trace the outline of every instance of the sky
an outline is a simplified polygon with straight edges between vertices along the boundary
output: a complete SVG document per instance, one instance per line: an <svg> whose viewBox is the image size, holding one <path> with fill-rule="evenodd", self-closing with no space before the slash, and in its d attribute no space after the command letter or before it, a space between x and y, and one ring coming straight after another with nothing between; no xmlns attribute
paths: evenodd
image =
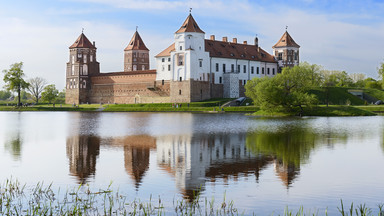
<svg viewBox="0 0 384 216"><path fill-rule="evenodd" d="M328 70L342 70L350 73L363 73L372 78L377 78L377 68L384 59L384 0L379 0L292 0L288 1L278 0L123 0L0 0L0 70L9 69L11 64L24 61L24 70L27 79L39 76L45 78L49 84L55 84L58 89L64 89L66 64L69 59L69 47L81 33L84 27L84 34L92 41L96 42L98 60L100 64L101 72L114 72L123 70L123 50L127 46L137 27L140 34L146 45L150 49L151 69L155 68L154 56L173 43L173 35L180 27L192 9L192 14L207 38L214 34L218 40L226 36L231 40L235 37L240 41L253 42L256 35L259 39L259 45L271 54L272 47L280 38L288 25L288 32L300 46L300 60L321 65ZM1 78L0 89L4 85Z"/></svg>

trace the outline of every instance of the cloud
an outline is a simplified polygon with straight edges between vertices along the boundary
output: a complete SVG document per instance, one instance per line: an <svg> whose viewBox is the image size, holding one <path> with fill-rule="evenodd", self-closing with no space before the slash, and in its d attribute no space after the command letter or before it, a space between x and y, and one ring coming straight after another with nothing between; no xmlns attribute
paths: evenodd
<svg viewBox="0 0 384 216"><path fill-rule="evenodd" d="M382 53L384 46L381 42L384 37L384 24L375 13L357 13L329 13L325 11L316 11L288 5L282 3L270 4L265 4L244 0L230 1L208 0L180 1L164 0L160 1L106 0L66 0L67 5L36 11L30 10L27 17L23 15L23 10L16 14L8 10L8 16L0 14L0 70L9 68L10 64L21 61L25 62L25 72L28 77L41 76L46 78L49 82L54 83L60 88L64 88L65 76L65 65L68 60L68 47L75 41L83 27L88 38L96 43L101 70L105 72L121 71L123 67L123 50L131 38L134 32L134 27L140 21L140 34L150 51L151 59L151 67L155 68L154 56L167 47L173 42L173 34L180 26L187 14L189 7L193 7L193 15L200 26L206 33L206 37L214 33L218 39L222 36L237 37L239 41L253 41L255 35L259 35L259 43L266 50L271 53L272 47L284 32L286 24L290 33L297 43L301 45L301 60L322 65L329 69L345 70L349 73L366 73L370 76L376 78L376 68L384 57ZM4 7L0 7L0 12L7 11ZM84 2L90 6L84 8Z"/></svg>

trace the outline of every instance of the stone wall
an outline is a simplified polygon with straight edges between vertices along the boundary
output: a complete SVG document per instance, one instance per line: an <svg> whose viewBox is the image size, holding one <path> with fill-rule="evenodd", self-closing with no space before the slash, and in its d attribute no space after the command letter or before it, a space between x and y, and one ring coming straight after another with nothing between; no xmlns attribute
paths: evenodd
<svg viewBox="0 0 384 216"><path fill-rule="evenodd" d="M89 99L90 103L122 103L126 104L139 103L161 103L170 102L169 93L170 95L170 86L169 82L156 82L155 79L156 73L147 74L143 73L139 74L117 74L90 77L92 82Z"/></svg>
<svg viewBox="0 0 384 216"><path fill-rule="evenodd" d="M187 103L191 102L191 84L190 80L186 80L182 81L170 81L170 93L171 103Z"/></svg>

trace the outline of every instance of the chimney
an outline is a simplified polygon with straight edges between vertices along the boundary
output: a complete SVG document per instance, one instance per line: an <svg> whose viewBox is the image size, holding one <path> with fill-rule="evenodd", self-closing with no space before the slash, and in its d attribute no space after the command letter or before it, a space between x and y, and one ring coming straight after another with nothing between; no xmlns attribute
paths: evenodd
<svg viewBox="0 0 384 216"><path fill-rule="evenodd" d="M227 37L223 37L222 40L224 42L228 42L228 38Z"/></svg>
<svg viewBox="0 0 384 216"><path fill-rule="evenodd" d="M258 52L260 53L260 47L257 47Z"/></svg>
<svg viewBox="0 0 384 216"><path fill-rule="evenodd" d="M95 46L95 41L93 41L93 46Z"/></svg>
<svg viewBox="0 0 384 216"><path fill-rule="evenodd" d="M211 38L209 39L214 41L215 39L215 35L211 35L210 37Z"/></svg>
<svg viewBox="0 0 384 216"><path fill-rule="evenodd" d="M247 45L247 41L243 41L243 44Z"/></svg>
<svg viewBox="0 0 384 216"><path fill-rule="evenodd" d="M258 37L256 35L255 40L255 46L258 47Z"/></svg>
<svg viewBox="0 0 384 216"><path fill-rule="evenodd" d="M233 43L237 43L237 38L233 38Z"/></svg>

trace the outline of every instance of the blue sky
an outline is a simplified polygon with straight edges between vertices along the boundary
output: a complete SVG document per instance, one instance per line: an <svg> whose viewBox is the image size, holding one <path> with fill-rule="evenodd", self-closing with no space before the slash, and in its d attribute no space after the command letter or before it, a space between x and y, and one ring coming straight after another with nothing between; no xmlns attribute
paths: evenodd
<svg viewBox="0 0 384 216"><path fill-rule="evenodd" d="M206 38L213 34L219 39L225 36L231 38L236 37L240 41L246 40L250 42L258 35L260 46L271 53L272 47L284 33L286 24L291 35L301 47L300 60L322 65L329 70L344 70L350 73L364 73L373 78L377 78L376 68L384 58L384 15L384 1L370 0L350 1L342 0L324 1L306 0L276 1L260 0L256 1L246 0L196 0L192 1L172 0L67 0L19 0L11 1L1 0L0 5L0 70L8 69L10 64L21 61L25 64L24 70L28 78L39 76L46 78L49 83L54 83L60 89L64 87L65 79L65 65L68 60L68 48L75 40L84 28L84 32L91 41L96 41L98 56L102 72L122 71L123 67L123 50L134 33L136 25L149 50L152 57L170 45L173 39L173 33L177 30L188 15L189 7L193 8L192 13L199 25L206 33ZM153 57L150 66L155 67ZM0 87L4 84L0 80Z"/></svg>

